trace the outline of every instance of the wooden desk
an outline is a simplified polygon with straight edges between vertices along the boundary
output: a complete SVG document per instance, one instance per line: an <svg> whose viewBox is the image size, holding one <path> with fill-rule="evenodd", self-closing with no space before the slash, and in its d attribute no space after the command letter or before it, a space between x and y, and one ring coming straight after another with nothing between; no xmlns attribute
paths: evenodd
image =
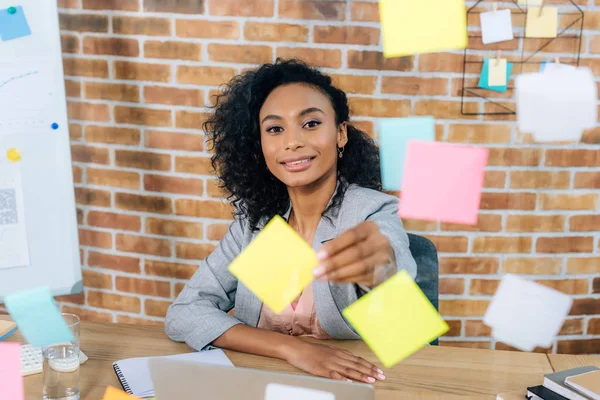
<svg viewBox="0 0 600 400"><path fill-rule="evenodd" d="M377 400L406 399L495 399L497 393L517 390L541 382L543 375L554 371L546 354L540 354L431 346L423 349L389 370L383 369L387 379L375 385ZM82 322L80 337L82 349L90 358L81 368L81 400L100 400L108 385L120 387L112 368L112 361L132 357L157 356L184 353L191 350L187 345L173 342L166 337L162 328L158 327ZM227 355L236 366L301 374L302 372L279 360L227 351ZM329 343L351 351L380 366L375 357L362 341L341 341ZM26 400L41 399L42 377L39 373L25 378ZM7 338L11 341L24 342L19 332ZM571 360L570 356L560 356L561 360ZM587 362L583 358L578 357L578 361Z"/></svg>

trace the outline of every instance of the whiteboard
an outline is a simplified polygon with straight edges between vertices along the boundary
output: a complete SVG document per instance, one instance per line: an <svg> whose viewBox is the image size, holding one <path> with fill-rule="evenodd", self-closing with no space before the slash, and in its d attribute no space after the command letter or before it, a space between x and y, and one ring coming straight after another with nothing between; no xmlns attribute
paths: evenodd
<svg viewBox="0 0 600 400"><path fill-rule="evenodd" d="M38 286L49 286L54 295L79 294L83 290L72 170L57 7L55 1L39 0L0 0L0 304L6 294Z"/></svg>

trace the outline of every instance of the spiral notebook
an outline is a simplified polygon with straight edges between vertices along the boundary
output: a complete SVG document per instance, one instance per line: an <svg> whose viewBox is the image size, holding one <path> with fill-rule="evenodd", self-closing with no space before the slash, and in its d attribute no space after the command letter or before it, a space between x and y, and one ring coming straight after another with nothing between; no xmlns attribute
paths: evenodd
<svg viewBox="0 0 600 400"><path fill-rule="evenodd" d="M192 362L196 363L217 365L234 367L234 366L222 350L217 349L200 352L196 352L169 356L161 357L148 357L124 359L113 363L113 367L124 390L131 395L142 398L154 396L154 390L148 365L148 359L166 359Z"/></svg>

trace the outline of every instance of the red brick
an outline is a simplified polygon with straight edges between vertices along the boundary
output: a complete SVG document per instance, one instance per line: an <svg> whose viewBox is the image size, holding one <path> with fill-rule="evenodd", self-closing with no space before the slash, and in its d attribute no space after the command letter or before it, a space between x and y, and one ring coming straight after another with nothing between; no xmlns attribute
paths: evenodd
<svg viewBox="0 0 600 400"><path fill-rule="evenodd" d="M500 125L496 124L492 125L486 124L452 124L450 127L447 142L468 143L488 143L492 144L509 143L511 142L511 127L508 125Z"/></svg>
<svg viewBox="0 0 600 400"><path fill-rule="evenodd" d="M85 14L65 14L59 13L59 22L61 31L95 32L102 33L108 33L108 16Z"/></svg>
<svg viewBox="0 0 600 400"><path fill-rule="evenodd" d="M152 218L147 218L145 225L145 232L151 234L165 236L171 236L193 238L201 239L203 236L203 229L202 224L190 222Z"/></svg>
<svg viewBox="0 0 600 400"><path fill-rule="evenodd" d="M465 282L463 278L439 278L439 294L463 294L465 287Z"/></svg>
<svg viewBox="0 0 600 400"><path fill-rule="evenodd" d="M166 317L167 310L171 303L170 301L160 301L156 300L146 299L144 303L144 307L146 315L151 316L162 317Z"/></svg>
<svg viewBox="0 0 600 400"><path fill-rule="evenodd" d="M345 19L346 1L309 2L302 0L279 0L279 17L282 18L316 20L336 20L341 21Z"/></svg>
<svg viewBox="0 0 600 400"><path fill-rule="evenodd" d="M88 163L101 164L109 164L109 154L108 149L79 145L71 145L71 152L72 160L76 162Z"/></svg>
<svg viewBox="0 0 600 400"><path fill-rule="evenodd" d="M83 170L79 167L74 166L72 167L73 175L73 179L74 183L82 183L83 180L82 179Z"/></svg>
<svg viewBox="0 0 600 400"><path fill-rule="evenodd" d="M569 258L567 261L567 265L566 270L567 274L585 274L600 273L600 257L582 257L580 258Z"/></svg>
<svg viewBox="0 0 600 400"><path fill-rule="evenodd" d="M542 274L540 275L558 274L561 272L562 264L562 260L557 258L531 258L507 258L503 261L502 270L503 273L523 274Z"/></svg>
<svg viewBox="0 0 600 400"><path fill-rule="evenodd" d="M448 88L447 79L441 78L435 78L411 76L384 76L382 78L381 89L382 93L400 94L413 96L422 95L434 96L435 95L444 95L448 94Z"/></svg>
<svg viewBox="0 0 600 400"><path fill-rule="evenodd" d="M81 86L80 82L78 82L70 80L65 80L65 92L67 97L74 97L78 98L81 97Z"/></svg>
<svg viewBox="0 0 600 400"><path fill-rule="evenodd" d="M169 240L140 236L117 234L116 237L116 246L119 251L146 254L158 256L169 257L171 256L171 246Z"/></svg>
<svg viewBox="0 0 600 400"><path fill-rule="evenodd" d="M116 289L119 291L159 297L165 297L169 298L171 294L170 282L143 279L139 279L130 277L116 276Z"/></svg>
<svg viewBox="0 0 600 400"><path fill-rule="evenodd" d="M184 283L176 283L174 289L174 296L178 296L181 292L184 289L185 285Z"/></svg>
<svg viewBox="0 0 600 400"><path fill-rule="evenodd" d="M596 335L600 334L600 318L593 318L589 320L588 325L588 332L586 332L590 335Z"/></svg>
<svg viewBox="0 0 600 400"><path fill-rule="evenodd" d="M447 320L445 321L449 328L448 332L447 332L443 335L446 337L454 337L461 336L462 322L463 321L457 320Z"/></svg>
<svg viewBox="0 0 600 400"><path fill-rule="evenodd" d="M538 237L536 244L536 252L541 253L561 253L584 252L592 252L594 246L593 237L571 236L567 237Z"/></svg>
<svg viewBox="0 0 600 400"><path fill-rule="evenodd" d="M236 74L236 70L232 68L201 66L203 67L195 66L190 66L180 65L177 69L177 82L186 84L209 85L218 86L231 80Z"/></svg>
<svg viewBox="0 0 600 400"><path fill-rule="evenodd" d="M67 104L68 115L70 120L82 120L106 122L110 120L110 114L108 105L104 104L99 104L87 103L68 101Z"/></svg>
<svg viewBox="0 0 600 400"><path fill-rule="evenodd" d="M141 227L141 218L138 216L121 214L110 212L103 212L91 210L88 214L88 225L118 230L135 231L140 231Z"/></svg>
<svg viewBox="0 0 600 400"><path fill-rule="evenodd" d="M131 11L139 11L140 7L140 0L83 0L83 9L100 10L108 10Z"/></svg>
<svg viewBox="0 0 600 400"><path fill-rule="evenodd" d="M506 232L560 232L564 231L565 220L564 216L558 215L545 215L541 216L537 215L509 215L507 219Z"/></svg>
<svg viewBox="0 0 600 400"><path fill-rule="evenodd" d="M579 215L570 217L569 222L569 227L570 231L591 232L600 231L600 215L594 214L589 215Z"/></svg>
<svg viewBox="0 0 600 400"><path fill-rule="evenodd" d="M215 246L211 244L202 244L183 242L176 242L176 258L199 260L204 260L215 248Z"/></svg>
<svg viewBox="0 0 600 400"><path fill-rule="evenodd" d="M144 177L144 189L147 191L182 194L187 194L201 196L204 191L204 183L202 179L188 178L183 178L158 175L150 175L146 174Z"/></svg>
<svg viewBox="0 0 600 400"><path fill-rule="evenodd" d="M411 219L403 219L404 227L406 231L412 231L410 232L419 231L423 232L426 231L434 231L438 230L438 225L437 221L430 221Z"/></svg>
<svg viewBox="0 0 600 400"><path fill-rule="evenodd" d="M446 119L469 118L465 116L461 116L461 101L433 100L418 100L415 104L415 114L420 116L429 115L433 116L437 119ZM475 107L474 111L476 111L477 103L465 103L465 107Z"/></svg>
<svg viewBox="0 0 600 400"><path fill-rule="evenodd" d="M115 170L88 168L86 172L86 180L88 184L126 188L134 190L140 188L140 177L138 173L134 172Z"/></svg>
<svg viewBox="0 0 600 400"><path fill-rule="evenodd" d="M127 102L139 102L140 98L139 89L137 85L116 84L101 82L84 82L84 94L87 99L94 99L111 100Z"/></svg>
<svg viewBox="0 0 600 400"><path fill-rule="evenodd" d="M536 206L536 193L517 193L485 192L482 193L480 207L483 210L500 210L504 209L509 210L534 210Z"/></svg>
<svg viewBox="0 0 600 400"><path fill-rule="evenodd" d="M510 351L521 352L521 350L501 342L496 342L495 346L495 350L504 351ZM552 353L552 348L545 349L540 347L535 347L532 353L542 353L540 354L548 353Z"/></svg>
<svg viewBox="0 0 600 400"><path fill-rule="evenodd" d="M491 257L440 257L439 262L439 274L494 274L498 272L499 262L497 258Z"/></svg>
<svg viewBox="0 0 600 400"><path fill-rule="evenodd" d="M463 54L445 53L433 53L429 54L423 54L419 55L419 72L433 72L437 73L450 72L454 72L458 73L463 71L463 60L464 56Z"/></svg>
<svg viewBox="0 0 600 400"><path fill-rule="evenodd" d="M157 213L168 214L172 212L171 199L165 197L141 195L125 193L115 193L115 202L116 208L125 210Z"/></svg>
<svg viewBox="0 0 600 400"><path fill-rule="evenodd" d="M154 126L161 127L167 127L172 125L172 118L170 110L144 108L134 107L116 106L114 110L115 117L115 121L119 123Z"/></svg>
<svg viewBox="0 0 600 400"><path fill-rule="evenodd" d="M588 289L589 283L588 279L563 279L559 280L536 280L536 282L543 285L554 289L561 292L574 295L579 294L588 294Z"/></svg>
<svg viewBox="0 0 600 400"><path fill-rule="evenodd" d="M506 178L507 174L503 171L487 170L486 169L484 177L484 187L489 188L505 188L506 184Z"/></svg>
<svg viewBox="0 0 600 400"><path fill-rule="evenodd" d="M79 242L81 246L86 246L102 248L108 249L112 248L112 237L111 233L90 230L86 229L79 229Z"/></svg>
<svg viewBox="0 0 600 400"><path fill-rule="evenodd" d="M600 189L600 175L596 172L576 172L574 182L574 188L583 188Z"/></svg>
<svg viewBox="0 0 600 400"><path fill-rule="evenodd" d="M375 92L377 78L374 76L341 75L331 75L334 85L342 90L347 93L358 93L371 94Z"/></svg>
<svg viewBox="0 0 600 400"><path fill-rule="evenodd" d="M144 263L144 270L147 275L151 275L186 280L190 279L198 269L197 265L182 264L151 260L146 260Z"/></svg>
<svg viewBox="0 0 600 400"><path fill-rule="evenodd" d="M540 208L543 210L595 210L598 199L598 194L555 194L543 193L540 197Z"/></svg>
<svg viewBox="0 0 600 400"><path fill-rule="evenodd" d="M510 188L530 188L547 189L551 188L556 189L568 189L570 185L570 171L511 171L510 176Z"/></svg>
<svg viewBox="0 0 600 400"><path fill-rule="evenodd" d="M561 340L557 341L557 354L596 354L600 353L600 338L596 338L594 339L587 339L577 340L573 339L565 340Z"/></svg>
<svg viewBox="0 0 600 400"><path fill-rule="evenodd" d="M218 44L213 43L208 45L208 50L209 58L213 61L237 63L258 64L267 63L272 61L272 48L268 46L248 45Z"/></svg>
<svg viewBox="0 0 600 400"><path fill-rule="evenodd" d="M570 311L569 315L593 315L600 314L600 298L577 298L573 300L573 305Z"/></svg>
<svg viewBox="0 0 600 400"><path fill-rule="evenodd" d="M244 38L247 40L281 42L308 42L308 27L302 25L294 24L271 23L261 22L255 22L247 21L244 25Z"/></svg>
<svg viewBox="0 0 600 400"><path fill-rule="evenodd" d="M140 262L139 258L120 256L90 251L89 250L88 255L87 265L91 267L99 267L107 269L116 270L128 273L138 274L141 272L140 267Z"/></svg>
<svg viewBox="0 0 600 400"><path fill-rule="evenodd" d="M174 41L146 41L144 44L144 58L151 58L200 61L202 59L201 52L201 45L197 43L193 43Z"/></svg>
<svg viewBox="0 0 600 400"><path fill-rule="evenodd" d="M75 188L75 198L77 204L86 205L90 205L102 207L110 207L111 203L111 196L110 192L101 190L90 189L84 188Z"/></svg>
<svg viewBox="0 0 600 400"><path fill-rule="evenodd" d="M123 150L117 150L115 153L115 161L117 166L129 168L136 168L150 170L169 171L171 168L171 156L167 154L163 154L146 152Z"/></svg>
<svg viewBox="0 0 600 400"><path fill-rule="evenodd" d="M90 290L87 295L87 302L90 306L134 313L140 313L141 306L139 298L130 296L125 296L114 294L94 291Z"/></svg>
<svg viewBox="0 0 600 400"><path fill-rule="evenodd" d="M340 26L322 25L320 26L315 26L313 31L314 41L316 43L348 44L365 45L377 45L379 42L380 32L378 28L358 26Z"/></svg>
<svg viewBox="0 0 600 400"><path fill-rule="evenodd" d="M207 239L210 240L218 241L222 239L227 233L229 230L229 224L212 224L208 226L207 231Z"/></svg>
<svg viewBox="0 0 600 400"><path fill-rule="evenodd" d="M567 319L563 324L559 333L559 335L579 335L583 334L583 318L576 318L574 319Z"/></svg>
<svg viewBox="0 0 600 400"><path fill-rule="evenodd" d="M221 21L199 20L178 19L176 22L176 35L180 37L193 38L238 39L240 35L240 31L238 23L234 21ZM247 27L252 22L246 22Z"/></svg>
<svg viewBox="0 0 600 400"><path fill-rule="evenodd" d="M78 53L80 48L79 43L79 38L75 35L64 34L60 36L61 40L61 48L63 53Z"/></svg>
<svg viewBox="0 0 600 400"><path fill-rule="evenodd" d="M115 61L114 64L115 79L147 81L164 82L169 82L171 78L171 70L169 65L161 64L139 63L124 61Z"/></svg>
<svg viewBox="0 0 600 400"><path fill-rule="evenodd" d="M207 193L210 197L221 198L227 197L227 192L222 188L220 186L216 180L212 179L207 179Z"/></svg>
<svg viewBox="0 0 600 400"><path fill-rule="evenodd" d="M486 325L480 320L466 320L465 323L465 336L470 337L482 337L491 336L491 328Z"/></svg>
<svg viewBox="0 0 600 400"><path fill-rule="evenodd" d="M85 296L83 292L79 294L62 296L58 296L54 299L58 302L65 302L69 303L82 305L85 304Z"/></svg>
<svg viewBox="0 0 600 400"><path fill-rule="evenodd" d="M204 148L204 136L200 134L193 134L169 132L163 131L145 130L144 135L144 145L148 148L154 148L191 151L202 151Z"/></svg>
<svg viewBox="0 0 600 400"><path fill-rule="evenodd" d="M487 232L499 232L502 228L502 216L494 214L480 214L476 225L453 224L447 223L441 223L441 230L452 231L464 231Z"/></svg>
<svg viewBox="0 0 600 400"><path fill-rule="evenodd" d="M57 3L58 8L79 8L79 1L77 0L58 0Z"/></svg>
<svg viewBox="0 0 600 400"><path fill-rule="evenodd" d="M379 22L379 10L378 3L366 2L354 1L350 3L351 10L350 8L351 13L350 17L352 21L360 21L375 22Z"/></svg>
<svg viewBox="0 0 600 400"><path fill-rule="evenodd" d="M489 300L480 300L458 299L451 300L445 299L441 299L439 302L440 314L446 316L483 316L485 313L489 304Z"/></svg>
<svg viewBox="0 0 600 400"><path fill-rule="evenodd" d="M211 158L207 157L199 157L181 156L177 156L175 162L175 171L178 172L196 174L205 175L209 175L214 173L211 162Z"/></svg>
<svg viewBox="0 0 600 400"><path fill-rule="evenodd" d="M539 166L542 154L540 148L491 148L489 152L488 165L513 166Z"/></svg>
<svg viewBox="0 0 600 400"><path fill-rule="evenodd" d="M112 276L110 275L84 269L82 272L83 283L85 287L90 287L102 289L112 289Z"/></svg>
<svg viewBox="0 0 600 400"><path fill-rule="evenodd" d="M87 142L95 142L112 144L133 145L139 145L141 138L140 130L139 129L107 127L92 125L87 125L85 131L85 137Z"/></svg>
<svg viewBox="0 0 600 400"><path fill-rule="evenodd" d="M86 36L83 41L83 54L104 55L111 55L129 57L138 57L140 53L138 41L134 39L95 37Z"/></svg>
<svg viewBox="0 0 600 400"><path fill-rule="evenodd" d="M230 204L222 201L202 200L180 199L175 200L176 215L195 217L201 217L223 219L231 219L232 215L232 208Z"/></svg>
<svg viewBox="0 0 600 400"><path fill-rule="evenodd" d="M475 253L527 253L531 251L532 243L532 238L523 236L519 237L513 237L477 236L473 241L472 251Z"/></svg>
<svg viewBox="0 0 600 400"><path fill-rule="evenodd" d="M144 95L145 103L150 104L157 104L178 105L194 107L204 107L203 93L201 90L193 89L182 89L157 86L146 86L144 89Z"/></svg>
<svg viewBox="0 0 600 400"><path fill-rule="evenodd" d="M178 111L176 113L176 118L175 127L182 129L201 129L203 123L209 116L209 114L204 112Z"/></svg>
<svg viewBox="0 0 600 400"><path fill-rule="evenodd" d="M276 56L283 59L297 58L301 59L311 65L316 67L335 68L341 68L341 58L342 54L339 49L321 49L301 47L278 47L276 51Z"/></svg>
<svg viewBox="0 0 600 400"><path fill-rule="evenodd" d="M588 150L578 149L574 150L560 149L561 150L547 149L546 154L545 165L557 167L575 167L596 166L600 166L600 151L596 150Z"/></svg>
<svg viewBox="0 0 600 400"><path fill-rule="evenodd" d="M432 241L436 248L438 252L466 252L468 245L468 238L464 236L442 236L426 235L427 238Z"/></svg>
<svg viewBox="0 0 600 400"><path fill-rule="evenodd" d="M272 17L274 14L274 0L220 0L210 2L210 14L218 16L251 17Z"/></svg>
<svg viewBox="0 0 600 400"><path fill-rule="evenodd" d="M143 6L143 10L148 12L167 13L196 14L202 14L204 11L204 0L168 0L170 1L162 0L144 0Z"/></svg>
<svg viewBox="0 0 600 400"><path fill-rule="evenodd" d="M395 117L408 116L410 113L410 100L394 100L374 98L358 97L349 98L350 107L354 115L377 117Z"/></svg>
<svg viewBox="0 0 600 400"><path fill-rule="evenodd" d="M68 76L80 76L87 77L108 78L109 74L107 61L103 60L95 60L76 58L78 59L70 58L63 58L63 64L64 74Z"/></svg>
<svg viewBox="0 0 600 400"><path fill-rule="evenodd" d="M347 62L349 68L373 70L386 70L407 72L413 70L414 64L414 57L407 57L385 58L382 52L378 51L362 50L348 50Z"/></svg>
<svg viewBox="0 0 600 400"><path fill-rule="evenodd" d="M167 18L141 17L119 16L113 16L112 23L113 21L113 32L117 34L141 35L154 36L171 36L171 21Z"/></svg>

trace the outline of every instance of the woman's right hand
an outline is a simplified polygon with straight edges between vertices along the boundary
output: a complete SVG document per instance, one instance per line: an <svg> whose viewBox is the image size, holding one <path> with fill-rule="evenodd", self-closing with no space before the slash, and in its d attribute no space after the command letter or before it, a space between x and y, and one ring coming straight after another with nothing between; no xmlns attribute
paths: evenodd
<svg viewBox="0 0 600 400"><path fill-rule="evenodd" d="M348 351L332 346L310 343L298 340L287 351L286 361L290 364L312 375L329 378L337 380L354 381L358 381L371 384L379 380L383 380L386 378L378 367L355 355Z"/></svg>

